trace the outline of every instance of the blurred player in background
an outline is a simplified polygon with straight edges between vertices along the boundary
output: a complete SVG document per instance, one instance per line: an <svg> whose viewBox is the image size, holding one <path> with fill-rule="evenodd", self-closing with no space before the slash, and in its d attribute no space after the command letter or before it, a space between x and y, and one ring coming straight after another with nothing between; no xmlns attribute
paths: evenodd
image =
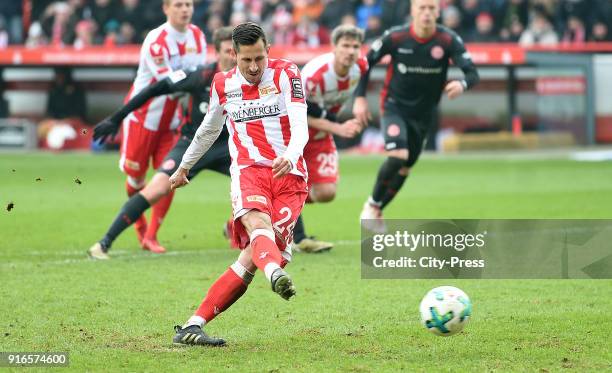
<svg viewBox="0 0 612 373"><path fill-rule="evenodd" d="M199 67L195 70L187 73L183 70L177 70L164 79L144 89L113 115L96 126L93 138L102 140L117 133L122 120L131 112L140 107L154 97L181 92L190 94L185 121L181 128L181 137L166 157L158 171L148 184L125 203L103 238L89 249L89 255L95 259L109 259L108 252L115 239L145 211L171 192L169 177L175 172L207 110L210 96L210 88L215 74L220 71L228 71L236 65L235 55L233 51L231 27L223 27L214 32L213 41L219 61ZM225 129L207 154L198 161L190 171L188 176L190 180L203 170L209 169L229 176L230 158L227 140L229 135Z"/></svg>
<svg viewBox="0 0 612 373"><path fill-rule="evenodd" d="M413 0L411 7L412 21L407 25L391 28L380 38L373 42L367 57L369 69L359 82L353 109L354 116L362 123L367 123L370 116L365 96L371 70L386 54L391 56L381 97L381 129L383 133L388 157L379 170L372 194L365 203L360 218L367 219L373 228L381 227L382 211L391 201L402 186L411 168L416 162L422 150L434 113L444 91L450 99L454 99L479 82L479 75L461 38L451 30L435 23L439 15L439 0ZM447 82L447 72L450 60L463 71L464 79Z"/></svg>
<svg viewBox="0 0 612 373"><path fill-rule="evenodd" d="M193 0L163 0L163 10L167 17L167 22L148 33L141 48L139 65L136 78L126 98L126 102L147 87L166 78L175 70L194 68L206 62L206 44L203 32L196 26L190 23L193 13ZM180 121L180 106L177 98L168 95L153 98L126 118L123 123L123 134L121 147L120 168L127 176L126 186L129 197L145 187L145 178L150 160L156 169L160 167L164 158L176 141L174 131L178 128ZM166 251L157 241L157 232L169 208L173 196L172 192L155 204L152 210L151 221L148 227L143 215L134 223L142 248L157 253L162 253Z"/></svg>
<svg viewBox="0 0 612 373"><path fill-rule="evenodd" d="M308 194L306 165L302 153L308 139L307 110L299 71L296 65L288 61L268 59L269 48L265 34L259 25L248 22L236 26L232 36L237 57L237 67L227 73L217 73L213 82L209 109L179 167L170 180L173 187L180 187L187 184L189 171L209 149L226 124L230 135L231 169L231 190L234 224L233 233L242 250L238 258L209 289L205 298L195 313L183 327L176 326L173 342L177 344L208 345L224 345L224 340L207 336L201 328L226 309L244 294L257 269L263 271L273 290L288 301L296 292L291 278L282 268L291 260L292 229Z"/></svg>
<svg viewBox="0 0 612 373"><path fill-rule="evenodd" d="M364 31L352 25L342 25L335 28L332 33L333 51L322 55L307 63L302 70L302 77L307 97L308 110L309 140L304 150L304 155L308 168L310 192L307 202L331 202L335 197L339 175L338 154L333 135L348 138L355 137L363 128L355 118L338 124L336 116L344 104L350 100L360 79L368 69L367 59L359 56L364 37ZM294 229L295 248L300 251L310 253L323 252L333 248L331 243L317 240L306 235L301 215Z"/></svg>

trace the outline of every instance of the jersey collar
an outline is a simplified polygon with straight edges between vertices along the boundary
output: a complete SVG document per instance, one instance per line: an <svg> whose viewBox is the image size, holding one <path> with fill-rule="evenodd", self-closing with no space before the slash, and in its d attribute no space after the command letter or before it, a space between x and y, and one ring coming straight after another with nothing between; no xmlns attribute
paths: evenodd
<svg viewBox="0 0 612 373"><path fill-rule="evenodd" d="M165 27L166 30L171 37L176 40L181 42L185 40L187 37L189 29L188 28L185 32L181 32L172 27L169 22L166 22Z"/></svg>
<svg viewBox="0 0 612 373"><path fill-rule="evenodd" d="M411 23L409 27L409 32L412 38L416 40L418 43L423 44L424 44L432 40L436 34L437 33L437 29L429 38L420 38L416 33L414 30L414 25Z"/></svg>

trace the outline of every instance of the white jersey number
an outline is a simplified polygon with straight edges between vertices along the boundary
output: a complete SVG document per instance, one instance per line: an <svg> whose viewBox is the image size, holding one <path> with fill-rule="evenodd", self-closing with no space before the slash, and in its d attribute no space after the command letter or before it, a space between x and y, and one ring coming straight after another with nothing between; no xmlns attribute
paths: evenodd
<svg viewBox="0 0 612 373"><path fill-rule="evenodd" d="M336 175L338 167L337 161L338 161L337 157L337 153L319 153L316 159L319 164L318 173L322 176L332 176Z"/></svg>
<svg viewBox="0 0 612 373"><path fill-rule="evenodd" d="M282 207L279 212L281 215L285 215L281 219L274 223L274 228L276 232L280 235L288 247L290 245L293 238L293 230L297 221L293 221L287 225L286 223L290 221L292 216L292 212L290 208L286 207Z"/></svg>

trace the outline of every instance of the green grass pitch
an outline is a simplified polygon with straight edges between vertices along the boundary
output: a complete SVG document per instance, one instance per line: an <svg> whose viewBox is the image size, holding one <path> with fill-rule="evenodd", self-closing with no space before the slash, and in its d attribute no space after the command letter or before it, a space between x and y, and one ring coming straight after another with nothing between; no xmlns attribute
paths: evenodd
<svg viewBox="0 0 612 373"><path fill-rule="evenodd" d="M159 257L139 250L132 227L115 243L109 263L86 260L85 250L103 234L125 200L124 179L116 167L117 154L0 154L0 295L0 351L70 351L70 371L171 371L308 372L331 371L368 372L393 371L602 371L611 369L612 280L360 280L358 215L382 158L342 156L339 195L331 204L305 206L307 232L338 243L330 253L321 255L296 255L288 269L297 285L298 295L287 303L274 294L259 274L244 297L207 327L208 333L226 338L226 348L181 348L172 346L173 325L183 323L198 305L210 284L233 262L238 252L229 250L220 230L230 211L228 178L209 172L200 175L186 188L178 192L159 237L171 252ZM442 158L429 156L419 162L403 191L385 213L390 218L612 218L612 174L609 163L581 163L560 159L511 159L483 157ZM473 317L463 333L446 339L431 335L419 323L418 303L430 288L445 284L457 286L468 292L474 304ZM5 210L9 201L15 204L11 211Z"/></svg>

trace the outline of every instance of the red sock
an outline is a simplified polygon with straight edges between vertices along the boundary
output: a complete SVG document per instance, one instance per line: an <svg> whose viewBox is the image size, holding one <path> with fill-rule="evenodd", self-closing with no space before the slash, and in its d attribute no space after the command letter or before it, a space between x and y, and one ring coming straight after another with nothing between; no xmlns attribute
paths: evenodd
<svg viewBox="0 0 612 373"><path fill-rule="evenodd" d="M174 195L174 191L171 191L170 193L163 197L155 203L152 207L151 220L146 232L145 237L149 239L153 239L156 240L157 233L170 207Z"/></svg>
<svg viewBox="0 0 612 373"><path fill-rule="evenodd" d="M255 229L251 234L251 240L250 244L252 249L252 260L255 265L266 274L266 278L270 274L264 270L268 264L275 264L280 267L282 260L282 255L274 240L273 232L263 229Z"/></svg>
<svg viewBox="0 0 612 373"><path fill-rule="evenodd" d="M139 240L143 238L147 228L147 223L146 219L144 215L141 215L134 223L133 225L137 232ZM144 188L140 187L142 188L134 188L127 180L126 183L126 190L129 198Z"/></svg>
<svg viewBox="0 0 612 373"><path fill-rule="evenodd" d="M249 283L253 275L247 272L245 274L246 278L241 277L233 268L235 264L224 272L209 289L205 298L195 313L195 315L203 318L208 323L219 314L228 308L246 292Z"/></svg>

